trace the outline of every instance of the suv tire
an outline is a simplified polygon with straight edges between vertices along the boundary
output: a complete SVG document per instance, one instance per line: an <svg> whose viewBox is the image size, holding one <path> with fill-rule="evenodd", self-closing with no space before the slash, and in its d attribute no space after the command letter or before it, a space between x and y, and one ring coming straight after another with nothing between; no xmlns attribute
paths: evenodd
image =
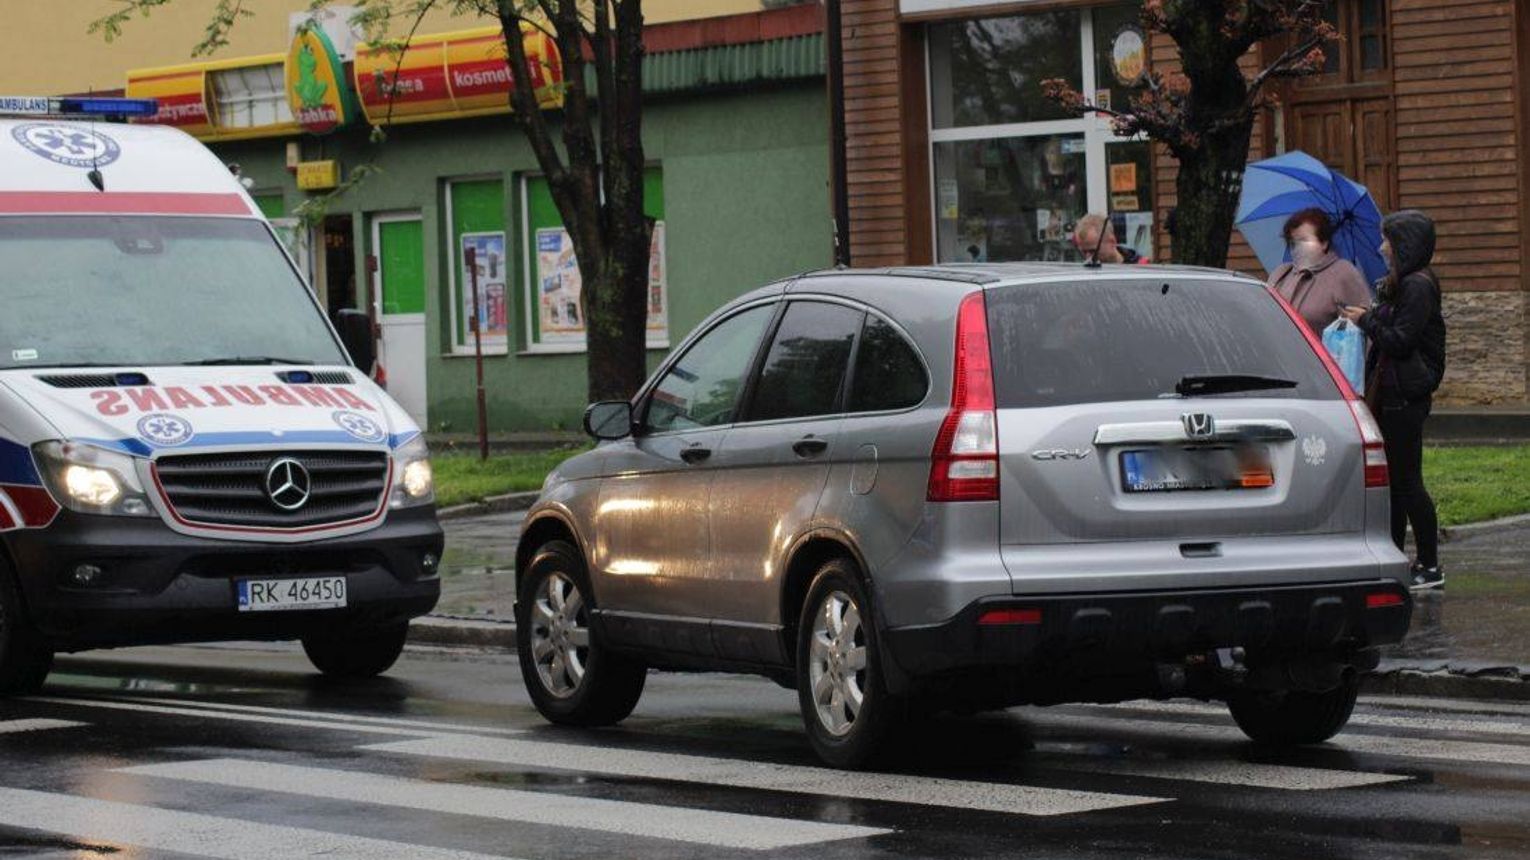
<svg viewBox="0 0 1530 860"><path fill-rule="evenodd" d="M1240 693L1229 698L1228 707L1236 723L1249 738L1258 743L1285 746L1323 743L1341 731L1351 716L1359 691L1359 678L1351 678L1329 691L1318 693L1293 691L1279 692Z"/></svg>
<svg viewBox="0 0 1530 860"><path fill-rule="evenodd" d="M29 694L38 691L43 685L52 667L54 654L34 628L23 603L14 575L4 560L0 560L0 697Z"/></svg>
<svg viewBox="0 0 1530 860"><path fill-rule="evenodd" d="M875 620L870 600L853 563L846 559L833 559L822 566L815 576L803 606L797 632L796 663L799 704L809 740L816 754L826 763L839 768L859 769L874 763L884 751L887 741L905 721L906 702L887 692L882 675Z"/></svg>
<svg viewBox="0 0 1530 860"><path fill-rule="evenodd" d="M402 653L408 633L408 623L401 623L385 627L350 631L337 635L311 636L302 638L303 648L311 663L324 675L337 678L355 680L367 679L380 675L392 667Z"/></svg>
<svg viewBox="0 0 1530 860"><path fill-rule="evenodd" d="M518 658L526 688L539 714L554 724L588 727L616 724L630 715L640 698L646 681L646 665L605 648L590 620L594 602L585 565L576 547L557 539L539 547L520 580L516 608Z"/></svg>

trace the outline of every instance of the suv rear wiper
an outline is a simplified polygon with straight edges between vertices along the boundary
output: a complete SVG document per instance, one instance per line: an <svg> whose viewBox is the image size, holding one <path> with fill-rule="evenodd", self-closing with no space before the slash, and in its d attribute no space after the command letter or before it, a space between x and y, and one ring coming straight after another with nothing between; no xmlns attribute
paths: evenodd
<svg viewBox="0 0 1530 860"><path fill-rule="evenodd" d="M1253 375L1225 374L1221 375L1189 375L1181 378L1174 388L1177 395L1187 396L1210 395L1246 391L1295 388L1299 383L1293 380Z"/></svg>
<svg viewBox="0 0 1530 860"><path fill-rule="evenodd" d="M274 364L305 365L314 364L310 359L298 359L266 356L237 356L235 357L225 357L183 362L185 366L253 365L269 365Z"/></svg>

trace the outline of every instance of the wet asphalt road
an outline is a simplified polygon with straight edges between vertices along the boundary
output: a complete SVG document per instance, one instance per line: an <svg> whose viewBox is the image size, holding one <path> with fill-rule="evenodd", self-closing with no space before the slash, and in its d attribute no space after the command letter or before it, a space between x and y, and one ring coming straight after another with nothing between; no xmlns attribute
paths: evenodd
<svg viewBox="0 0 1530 860"><path fill-rule="evenodd" d="M313 675L300 653L284 646L141 649L64 658L42 697L0 704L0 857L479 857L559 858L870 857L1128 857L1289 858L1524 857L1530 854L1530 705L1414 699L1365 699L1348 731L1324 747L1276 753L1249 746L1218 707L1189 702L1028 709L933 724L914 736L897 774L844 774L816 768L800 732L793 694L760 679L654 674L637 713L617 730L564 731L543 725L527 702L512 656L412 650L387 678L340 688Z"/></svg>

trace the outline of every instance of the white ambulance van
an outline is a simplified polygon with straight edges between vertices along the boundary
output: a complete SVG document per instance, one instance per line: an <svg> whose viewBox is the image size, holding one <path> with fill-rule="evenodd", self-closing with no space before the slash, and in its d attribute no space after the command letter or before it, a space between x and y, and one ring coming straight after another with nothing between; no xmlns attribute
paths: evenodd
<svg viewBox="0 0 1530 860"><path fill-rule="evenodd" d="M438 566L443 544L424 439L408 415L367 377L373 360L370 322L361 313L343 313L333 327L265 219L228 168L197 141L175 129L58 116L74 112L152 113L153 101L0 99L0 695L23 694L42 685L55 653L116 646L225 640L301 640L313 664L325 674L364 678L387 670L402 650L409 619L432 610L439 596Z"/></svg>

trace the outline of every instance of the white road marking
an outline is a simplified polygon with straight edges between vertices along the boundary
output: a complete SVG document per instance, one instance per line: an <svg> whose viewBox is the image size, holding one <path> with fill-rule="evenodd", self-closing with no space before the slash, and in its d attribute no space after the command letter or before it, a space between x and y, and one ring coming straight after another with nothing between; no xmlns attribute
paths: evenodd
<svg viewBox="0 0 1530 860"><path fill-rule="evenodd" d="M73 721L49 719L17 719L6 721L0 721L0 734L8 734L77 727L89 724Z"/></svg>
<svg viewBox="0 0 1530 860"><path fill-rule="evenodd" d="M1067 762L1067 769L1096 773L1296 791L1330 790L1407 781L1412 780L1410 776L1262 764L1234 760L1138 759L1139 760Z"/></svg>
<svg viewBox="0 0 1530 860"><path fill-rule="evenodd" d="M450 733L400 727L337 722L272 715L238 713L197 708L155 705L119 700L51 697L30 697L28 701L103 709L251 723L309 728L318 728L364 734L416 737L433 735L454 736Z"/></svg>
<svg viewBox="0 0 1530 860"><path fill-rule="evenodd" d="M349 771L292 766L234 759L212 760L121 768L121 773L460 815L696 843L734 849L770 850L888 834L892 830L555 794L445 783Z"/></svg>
<svg viewBox="0 0 1530 860"><path fill-rule="evenodd" d="M525 734L522 730L399 718L358 715L340 712L330 712L179 699L134 696L130 698L117 698L113 700L242 713L262 714L351 723L357 723L421 729L434 733L496 735L515 736Z"/></svg>
<svg viewBox="0 0 1530 860"><path fill-rule="evenodd" d="M462 736L441 736L422 740L387 743L365 747L372 751L648 779L659 779L834 797L1038 816L1061 815L1165 802L1172 798L1141 796L892 774L842 772L824 768L571 744Z"/></svg>
<svg viewBox="0 0 1530 860"><path fill-rule="evenodd" d="M1530 744L1525 746L1398 736L1384 736L1355 733L1344 733L1329 741L1326 746L1347 751L1416 759L1513 764L1530 766ZM1182 723L1145 719L1089 715L1087 724L1081 724L1076 717L1065 727L1075 731L1120 729L1166 735L1197 740L1227 742L1247 742L1246 736L1238 728L1191 723Z"/></svg>
<svg viewBox="0 0 1530 860"><path fill-rule="evenodd" d="M58 834L89 843L128 844L148 849L232 860L268 860L272 858L322 856L329 860L373 860L384 857L408 857L412 860L486 860L487 855L309 829L265 824L229 818L63 794L0 788L0 825Z"/></svg>
<svg viewBox="0 0 1530 860"><path fill-rule="evenodd" d="M1484 720L1468 720L1441 718L1423 714L1416 716L1398 716L1364 713L1354 713L1348 724L1359 726L1389 728L1409 728L1424 731L1436 731L1454 733L1472 733L1530 737L1530 726L1525 723ZM1123 710L1159 713L1201 715L1228 718L1227 707L1189 702L1143 700L1107 707L1110 711Z"/></svg>

